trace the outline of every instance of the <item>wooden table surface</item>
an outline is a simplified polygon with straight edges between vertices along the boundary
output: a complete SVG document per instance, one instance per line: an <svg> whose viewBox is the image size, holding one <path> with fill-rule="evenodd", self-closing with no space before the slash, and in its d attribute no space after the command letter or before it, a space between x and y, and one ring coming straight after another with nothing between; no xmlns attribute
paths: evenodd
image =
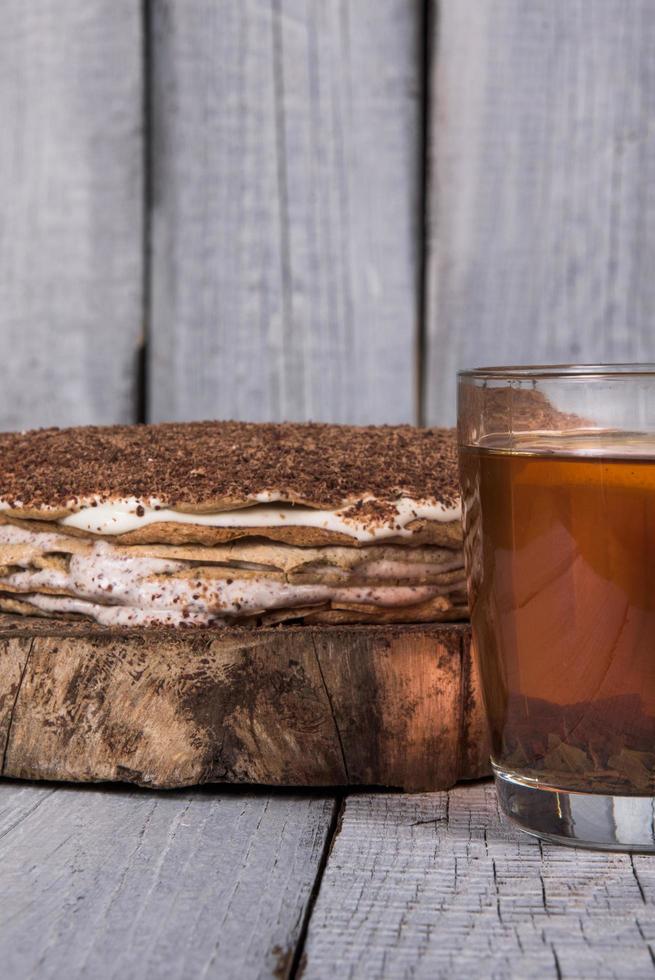
<svg viewBox="0 0 655 980"><path fill-rule="evenodd" d="M0 786L0 964L5 978L227 978L281 977L328 978L449 978L648 977L655 973L655 858L574 850L541 844L501 822L490 781L460 785L449 792L415 795L385 793L319 794L217 788L167 792L5 781Z"/></svg>

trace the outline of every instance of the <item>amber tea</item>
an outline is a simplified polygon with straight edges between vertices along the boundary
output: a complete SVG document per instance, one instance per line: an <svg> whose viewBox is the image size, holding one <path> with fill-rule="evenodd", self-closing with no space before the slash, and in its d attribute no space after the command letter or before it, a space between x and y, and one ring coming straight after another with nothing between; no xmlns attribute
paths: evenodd
<svg viewBox="0 0 655 980"><path fill-rule="evenodd" d="M601 432L540 435L534 432L508 439L485 439L480 445L460 448L460 457L471 614L492 737L494 767L504 775L531 785L579 792L653 796L655 788L655 439L647 436Z"/></svg>

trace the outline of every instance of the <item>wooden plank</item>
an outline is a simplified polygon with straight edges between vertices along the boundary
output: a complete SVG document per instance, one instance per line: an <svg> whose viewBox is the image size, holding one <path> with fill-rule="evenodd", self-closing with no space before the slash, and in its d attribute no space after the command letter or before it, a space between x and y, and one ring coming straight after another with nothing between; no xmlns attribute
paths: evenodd
<svg viewBox="0 0 655 980"><path fill-rule="evenodd" d="M287 975L336 805L330 798L257 794L222 795L191 791L161 795L122 789L115 791L4 784L0 788L0 860L4 895L0 908L0 957L4 975L15 980L31 977L134 977L164 980L222 977L254 978Z"/></svg>
<svg viewBox="0 0 655 980"><path fill-rule="evenodd" d="M593 4L572 0L440 0L433 22L434 55L431 76L430 222L427 305L428 347L426 390L427 418L446 425L455 419L455 368L480 364L655 360L655 336L652 325L655 302L655 148L650 129L655 110L654 62L655 20L650 0L596 0Z"/></svg>
<svg viewBox="0 0 655 980"><path fill-rule="evenodd" d="M349 796L331 852L307 934L305 980L333 977L335 949L339 950L339 975L347 978L444 977L466 980L479 976L534 978L614 977L623 979L652 976L655 932L655 875L650 857L585 851L543 844L518 832L499 817L492 783L482 782L438 794L418 796L367 795Z"/></svg>
<svg viewBox="0 0 655 980"><path fill-rule="evenodd" d="M246 629L131 630L7 617L0 619L0 733L7 732L0 773L12 777L80 781L117 780L164 788L208 782L258 783L283 786L382 785L416 790L441 788L488 772L489 749L480 694L468 686L472 670L468 626L436 624L417 626L311 626Z"/></svg>
<svg viewBox="0 0 655 980"><path fill-rule="evenodd" d="M150 410L153 420L211 417L264 420L307 419L362 423L412 421L415 417L415 366L419 308L422 43L422 5L398 0L360 0L355 4L281 0L235 3L230 0L162 0L153 6L153 181L154 185Z"/></svg>
<svg viewBox="0 0 655 980"><path fill-rule="evenodd" d="M142 317L142 86L140 5L129 0L33 0L4 0L0 22L0 115L3 133L0 145L0 328L2 343L0 429L57 424L133 421L136 404L136 357Z"/></svg>

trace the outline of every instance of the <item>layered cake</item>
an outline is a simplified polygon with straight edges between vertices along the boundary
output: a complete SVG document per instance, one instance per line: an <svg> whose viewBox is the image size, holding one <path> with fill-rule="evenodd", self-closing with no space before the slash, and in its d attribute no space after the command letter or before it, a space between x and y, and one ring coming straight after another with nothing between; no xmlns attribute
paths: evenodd
<svg viewBox="0 0 655 980"><path fill-rule="evenodd" d="M55 429L0 434L0 609L18 614L91 619L105 625L155 625L264 624L285 621L313 623L443 622L467 617L455 441L452 430L403 426L360 427L314 424L194 423Z"/></svg>

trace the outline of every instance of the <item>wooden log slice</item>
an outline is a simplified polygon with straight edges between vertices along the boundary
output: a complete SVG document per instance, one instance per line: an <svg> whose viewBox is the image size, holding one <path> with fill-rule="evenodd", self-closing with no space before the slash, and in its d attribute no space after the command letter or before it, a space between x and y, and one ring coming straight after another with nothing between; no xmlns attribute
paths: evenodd
<svg viewBox="0 0 655 980"><path fill-rule="evenodd" d="M471 657L468 625L328 626L282 626L254 629L121 629L82 623L0 616L0 755L3 775L20 778L83 781L121 780L151 787L168 788L208 782L253 783L282 786L380 785L414 791L446 788L463 778L474 778L488 773L488 743L477 675Z"/></svg>

